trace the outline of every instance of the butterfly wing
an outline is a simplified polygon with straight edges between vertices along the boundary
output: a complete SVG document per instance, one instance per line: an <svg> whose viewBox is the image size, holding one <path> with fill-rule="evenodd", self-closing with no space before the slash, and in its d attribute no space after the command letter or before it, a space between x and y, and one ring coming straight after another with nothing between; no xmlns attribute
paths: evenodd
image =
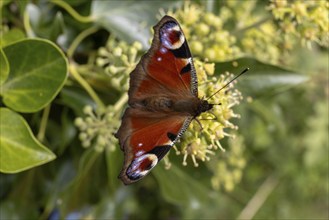
<svg viewBox="0 0 329 220"><path fill-rule="evenodd" d="M119 176L125 184L129 184L139 180L147 174L170 149L187 128L193 118L190 115L174 112L167 108L163 111L159 110L166 106L167 102L169 107L171 100L187 99L191 97L197 97L197 78L189 48L182 31L177 21L173 17L165 16L161 20L154 28L154 38L150 49L142 58L134 70L130 75L130 87L128 93L129 97L128 104L130 105L125 112L122 118L122 123L116 135L119 140L120 146L125 155L124 164ZM156 107L160 106L159 109L146 107L145 101L151 99L159 104L151 103L151 107ZM161 97L166 101L160 102L156 101Z"/></svg>
<svg viewBox="0 0 329 220"><path fill-rule="evenodd" d="M119 176L126 185L137 181L149 173L152 168L161 160L183 133L187 128L193 118L176 115L170 116L163 114L146 112L135 108L127 108L124 114L121 126L117 134L122 149L125 155L123 167Z"/></svg>
<svg viewBox="0 0 329 220"><path fill-rule="evenodd" d="M156 26L154 26L154 36L150 50L144 55L134 71L131 74L129 94L129 104L132 105L140 100L152 95L161 95L165 94L184 97L189 96L198 97L197 77L192 58L187 42L181 28L176 20L169 16L164 16Z"/></svg>

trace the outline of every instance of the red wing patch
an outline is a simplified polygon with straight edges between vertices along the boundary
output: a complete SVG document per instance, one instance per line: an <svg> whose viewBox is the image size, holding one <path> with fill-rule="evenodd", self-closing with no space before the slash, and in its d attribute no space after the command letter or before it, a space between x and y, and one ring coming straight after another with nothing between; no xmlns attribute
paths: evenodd
<svg viewBox="0 0 329 220"><path fill-rule="evenodd" d="M154 28L154 38L150 50L144 55L134 71L131 74L130 88L129 93L130 98L129 105L137 99L142 99L149 95L155 96L164 94L184 96L193 96L197 97L197 78L190 50L184 35L178 23L174 18L165 15L161 20Z"/></svg>
<svg viewBox="0 0 329 220"><path fill-rule="evenodd" d="M190 50L183 32L177 21L171 17L165 16L154 28L154 37L150 51L148 53L149 59L145 59L145 67L148 71L149 75L161 82L165 83L166 87L173 89L175 92L179 91L197 96L197 79L196 74L191 56Z"/></svg>
<svg viewBox="0 0 329 220"><path fill-rule="evenodd" d="M125 184L129 184L138 180L145 176L170 149L174 144L175 141L187 127L190 122L191 118L176 115L172 116L169 116L165 114L151 113L132 108L128 108L124 114L122 124L116 136L120 139L120 144L125 153L124 165L119 176Z"/></svg>

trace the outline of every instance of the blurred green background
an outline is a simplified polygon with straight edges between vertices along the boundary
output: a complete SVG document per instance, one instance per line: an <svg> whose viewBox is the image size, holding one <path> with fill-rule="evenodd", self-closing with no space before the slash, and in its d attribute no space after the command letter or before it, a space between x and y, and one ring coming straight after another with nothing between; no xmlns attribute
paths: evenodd
<svg viewBox="0 0 329 220"><path fill-rule="evenodd" d="M329 64L328 51L329 41L329 2L325 0L219 1L91 1L83 0L61 1L20 1L6 0L0 2L1 12L1 62L0 93L1 97L0 172L0 219L256 219L329 219L329 213L328 102L329 90L328 78ZM124 186L117 177L122 165L123 155L113 134L120 124L120 117L125 106L129 74L149 46L152 35L151 29L164 14L169 14L179 21L189 43L193 55L207 75L207 80L216 80L227 71L236 74L248 66L251 70L234 85L245 98L234 105L234 115L241 115L228 120L236 126L224 126L226 134L219 141L225 151L200 148L208 145L205 140L197 147L199 154L184 151L184 138L177 148L181 155L176 155L174 150L144 179L130 186ZM185 154L187 166L181 165ZM205 135L200 130L199 137ZM193 163L193 156L198 164Z"/></svg>

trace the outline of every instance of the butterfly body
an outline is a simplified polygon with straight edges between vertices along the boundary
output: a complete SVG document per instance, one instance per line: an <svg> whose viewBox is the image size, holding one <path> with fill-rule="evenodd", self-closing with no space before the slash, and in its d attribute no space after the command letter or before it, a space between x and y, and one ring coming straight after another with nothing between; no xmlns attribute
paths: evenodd
<svg viewBox="0 0 329 220"><path fill-rule="evenodd" d="M161 20L154 28L154 38L150 49L142 58L130 75L130 87L128 93L129 97L128 102L129 106L126 110L122 118L122 123L118 131L115 135L119 140L119 144L125 155L124 164L119 177L126 185L137 181L147 175L150 171L166 154L179 139L188 127L191 121L202 113L211 109L213 105L202 99L198 98L197 78L191 54L186 40L182 30L176 20L169 16L164 16Z"/></svg>
<svg viewBox="0 0 329 220"><path fill-rule="evenodd" d="M179 114L183 114L187 116L197 117L203 112L210 110L212 108L212 104L210 104L206 101L193 96L187 98L185 97L169 97L161 96L163 97L152 96L154 97L149 97L135 103L131 106L142 111L146 111L162 113Z"/></svg>

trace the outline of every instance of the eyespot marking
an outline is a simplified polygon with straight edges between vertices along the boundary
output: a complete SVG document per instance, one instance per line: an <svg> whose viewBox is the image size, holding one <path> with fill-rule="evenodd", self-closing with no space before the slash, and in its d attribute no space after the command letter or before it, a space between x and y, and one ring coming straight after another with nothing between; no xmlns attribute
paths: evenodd
<svg viewBox="0 0 329 220"><path fill-rule="evenodd" d="M174 50L178 49L184 44L185 40L183 33L180 28L176 23L172 22L167 22L161 27L160 32L160 38L162 45L166 48L171 49L169 50Z"/></svg>
<svg viewBox="0 0 329 220"><path fill-rule="evenodd" d="M155 154L149 153L147 153L136 158L132 161L126 172L128 178L134 181L139 179L145 176L158 162L158 158Z"/></svg>

